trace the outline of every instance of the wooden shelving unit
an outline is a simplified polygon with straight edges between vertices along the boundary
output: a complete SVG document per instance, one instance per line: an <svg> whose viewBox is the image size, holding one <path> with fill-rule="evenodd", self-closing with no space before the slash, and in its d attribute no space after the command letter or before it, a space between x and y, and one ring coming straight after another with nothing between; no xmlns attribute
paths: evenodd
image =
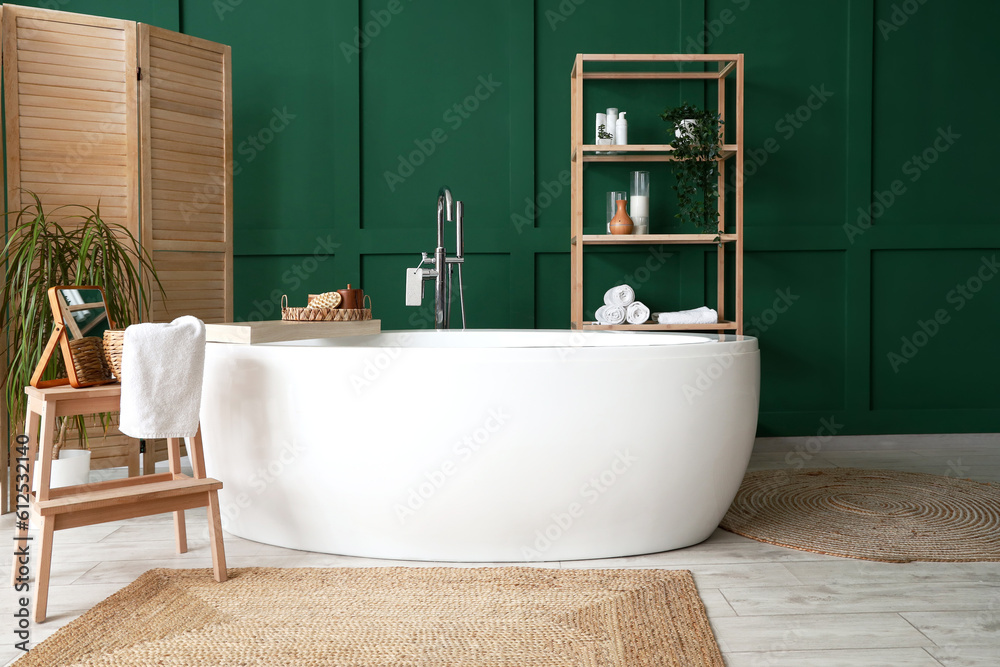
<svg viewBox="0 0 1000 667"><path fill-rule="evenodd" d="M632 55L616 54L577 54L571 74L572 147L571 152L571 317L573 329L606 330L743 332L743 252L744 54L656 54ZM583 168L585 162L666 162L676 160L670 144L633 144L622 146L600 146L584 143L585 121L583 114L583 86L586 79L659 80L665 79L717 81L717 109L729 128L735 127L735 144L723 144L719 162L719 234L654 234L621 236L583 233ZM717 249L717 308L721 322L711 325L604 325L583 320L583 263L585 246L604 245L689 244L716 245L717 238L721 241ZM664 63L694 63L717 64L717 69L702 71L631 72L627 71L585 71L584 64L601 62ZM726 246L731 247L735 260L735 312L730 320L725 319ZM725 173L731 161L735 170L735 233L726 233L726 210ZM726 79L734 74L736 93L735 118L726 118Z"/></svg>

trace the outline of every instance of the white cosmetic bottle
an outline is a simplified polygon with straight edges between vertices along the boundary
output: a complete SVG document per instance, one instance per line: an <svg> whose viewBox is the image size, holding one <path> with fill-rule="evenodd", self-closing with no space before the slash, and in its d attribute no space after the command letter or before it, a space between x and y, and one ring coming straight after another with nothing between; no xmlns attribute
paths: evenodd
<svg viewBox="0 0 1000 667"><path fill-rule="evenodd" d="M627 121L625 117L626 112L622 111L617 118L614 135L615 137L614 143L618 145L625 145L628 143L627 136Z"/></svg>
<svg viewBox="0 0 1000 667"><path fill-rule="evenodd" d="M596 113L595 134L595 144L600 143L596 140L600 139L600 130L601 126L605 126L605 131L613 132L614 127L607 131L607 117L605 113Z"/></svg>
<svg viewBox="0 0 1000 667"><path fill-rule="evenodd" d="M607 126L606 131L613 135L616 131L616 126L618 115L618 108L608 108L606 114ZM613 139L611 143L618 143L617 139Z"/></svg>

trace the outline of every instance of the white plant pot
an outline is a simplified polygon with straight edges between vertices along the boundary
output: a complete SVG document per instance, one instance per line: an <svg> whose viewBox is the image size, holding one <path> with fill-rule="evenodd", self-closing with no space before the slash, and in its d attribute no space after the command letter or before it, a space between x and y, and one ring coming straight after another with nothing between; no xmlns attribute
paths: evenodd
<svg viewBox="0 0 1000 667"><path fill-rule="evenodd" d="M89 483L91 451L78 449L60 450L59 458L52 461L50 484L50 489ZM40 466L35 463L33 474L33 490L38 491L40 480Z"/></svg>
<svg viewBox="0 0 1000 667"><path fill-rule="evenodd" d="M597 146L610 146L613 140L614 139L597 139ZM596 151L597 154L610 154L610 151Z"/></svg>
<svg viewBox="0 0 1000 667"><path fill-rule="evenodd" d="M678 139L685 135L689 137L693 136L693 131L697 121L696 119L687 119L680 121L679 126L675 130L675 135Z"/></svg>

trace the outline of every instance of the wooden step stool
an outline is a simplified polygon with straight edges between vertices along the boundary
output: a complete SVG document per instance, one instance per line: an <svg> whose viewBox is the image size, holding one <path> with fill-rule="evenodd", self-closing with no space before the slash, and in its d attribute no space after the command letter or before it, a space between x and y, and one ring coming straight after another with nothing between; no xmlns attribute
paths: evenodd
<svg viewBox="0 0 1000 667"><path fill-rule="evenodd" d="M53 489L49 487L57 417L119 411L121 384L108 384L77 389L66 386L43 388L26 387L28 405L25 433L28 442L16 446L20 451L10 463L17 471L15 491L30 488L36 451L41 450L38 458L40 479L38 492L19 492L16 496L15 544L17 552L29 551L27 557L15 555L12 571L13 584L27 582L31 570L37 571L33 613L34 622L45 621L54 531L64 529L169 512L173 512L178 554L187 552L184 510L207 506L210 542L215 580L222 582L227 579L218 492L223 487L220 481L206 477L200 429L193 438L185 439L194 476L182 475L180 464L180 438L167 439L170 472ZM38 521L41 534L36 553L29 545L27 534L29 518Z"/></svg>

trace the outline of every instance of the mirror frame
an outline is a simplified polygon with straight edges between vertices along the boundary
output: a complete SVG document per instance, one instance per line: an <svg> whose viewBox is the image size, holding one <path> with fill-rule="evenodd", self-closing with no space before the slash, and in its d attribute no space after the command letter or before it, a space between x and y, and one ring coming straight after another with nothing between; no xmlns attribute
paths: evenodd
<svg viewBox="0 0 1000 667"><path fill-rule="evenodd" d="M96 290L100 292L103 306L105 310L109 328L114 328L114 324L107 312L106 297L102 288L94 285L61 285L49 288L47 292L55 324L49 340L44 350L30 382L32 387L41 388L60 386L68 384L75 388L114 383L115 379L100 381L83 382L78 378L73 360L69 334L59 293L62 290ZM42 377L51 360L57 344L60 347L63 357L68 377L42 381Z"/></svg>

